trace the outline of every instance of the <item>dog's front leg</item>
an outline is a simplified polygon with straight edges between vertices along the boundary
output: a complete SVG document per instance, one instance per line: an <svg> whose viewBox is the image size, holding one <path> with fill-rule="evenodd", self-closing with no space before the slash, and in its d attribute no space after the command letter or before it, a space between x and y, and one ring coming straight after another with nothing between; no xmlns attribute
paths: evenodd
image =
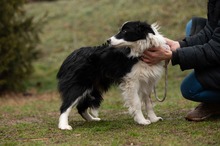
<svg viewBox="0 0 220 146"><path fill-rule="evenodd" d="M157 117L153 109L153 106L150 95L145 94L144 97L143 96L145 102L147 114L148 114L148 117L152 123L162 120L164 120L160 117Z"/></svg>
<svg viewBox="0 0 220 146"><path fill-rule="evenodd" d="M135 85L130 86L131 84L127 85L126 85L121 88L123 92L122 94L124 98L125 102L125 106L129 108L129 113L134 117L134 121L138 123L139 124L143 125L147 125L151 123L149 120L145 119L145 118L142 112L141 107L141 101L138 94L138 87Z"/></svg>

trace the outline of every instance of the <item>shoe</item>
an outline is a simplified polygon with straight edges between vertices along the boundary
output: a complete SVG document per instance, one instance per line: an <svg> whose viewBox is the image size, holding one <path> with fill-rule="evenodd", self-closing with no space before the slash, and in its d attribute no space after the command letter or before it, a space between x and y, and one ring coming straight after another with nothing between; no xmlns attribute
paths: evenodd
<svg viewBox="0 0 220 146"><path fill-rule="evenodd" d="M191 121L201 121L205 120L214 115L219 115L220 113L220 102L219 104L213 103L200 103L195 109L191 111L186 115L185 119Z"/></svg>

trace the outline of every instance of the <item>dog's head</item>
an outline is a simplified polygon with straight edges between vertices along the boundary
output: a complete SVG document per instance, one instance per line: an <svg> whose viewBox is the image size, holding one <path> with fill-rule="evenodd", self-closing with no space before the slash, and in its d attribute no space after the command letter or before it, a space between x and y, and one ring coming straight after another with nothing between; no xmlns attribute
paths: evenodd
<svg viewBox="0 0 220 146"><path fill-rule="evenodd" d="M111 45L117 48L122 47L127 47L131 48L131 52L135 53L132 55L135 56L140 56L143 52L145 50L152 47L157 47L162 45L165 44L165 41L162 35L159 34L158 30L158 26L155 24L149 25L149 24L145 22L135 21L130 21L123 24L119 32L115 35L108 39L107 42Z"/></svg>

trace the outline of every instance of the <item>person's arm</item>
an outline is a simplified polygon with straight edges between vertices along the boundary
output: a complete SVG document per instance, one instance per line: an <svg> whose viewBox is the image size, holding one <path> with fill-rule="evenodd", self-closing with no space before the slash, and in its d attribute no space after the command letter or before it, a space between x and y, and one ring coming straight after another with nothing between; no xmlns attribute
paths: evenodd
<svg viewBox="0 0 220 146"><path fill-rule="evenodd" d="M199 45L188 47L186 47L180 48L175 51L173 51L172 56L172 64L174 65L179 64L181 69L181 70L192 69L192 68L197 69L202 69L214 66L219 66L220 64L220 27L218 28L216 28L211 39L206 43L203 45Z"/></svg>
<svg viewBox="0 0 220 146"><path fill-rule="evenodd" d="M213 66L220 65L220 27L216 28L214 33L210 41L209 41L203 45L199 45L188 47L179 48L180 44L179 45L177 41L169 40L171 39L166 39L168 45L170 46L171 50L167 50L162 48L151 48L144 52L144 56L142 58L143 61L151 65L156 64L163 60L166 60L171 59L172 65L176 65L179 64L182 71L183 70L197 68L202 69Z"/></svg>
<svg viewBox="0 0 220 146"><path fill-rule="evenodd" d="M209 24L208 22L205 27L199 32L196 34L195 35L184 38L182 41L179 41L180 47L186 47L198 45L202 45L208 42L210 39L213 33L213 29L212 28Z"/></svg>

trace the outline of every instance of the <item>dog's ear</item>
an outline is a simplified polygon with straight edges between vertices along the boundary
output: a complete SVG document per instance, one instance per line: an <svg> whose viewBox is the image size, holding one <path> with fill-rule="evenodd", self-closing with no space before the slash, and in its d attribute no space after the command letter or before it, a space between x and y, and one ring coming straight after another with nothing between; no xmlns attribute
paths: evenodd
<svg viewBox="0 0 220 146"><path fill-rule="evenodd" d="M151 25L150 25L145 22L139 22L138 29L139 27L140 32L144 32L147 36L148 33L151 33L155 35L155 33L151 27Z"/></svg>

